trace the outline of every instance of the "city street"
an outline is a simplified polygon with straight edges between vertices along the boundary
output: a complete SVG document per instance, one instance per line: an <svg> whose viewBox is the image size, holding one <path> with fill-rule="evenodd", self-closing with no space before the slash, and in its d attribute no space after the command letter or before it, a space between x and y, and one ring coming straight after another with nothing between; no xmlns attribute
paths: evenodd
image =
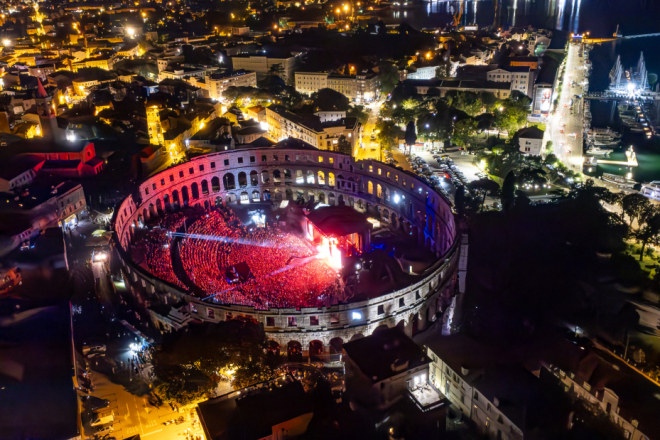
<svg viewBox="0 0 660 440"><path fill-rule="evenodd" d="M580 46L569 43L564 76L561 80L562 89L557 108L555 114L548 116L545 135L543 141L544 145L549 141L553 142L554 154L560 158L565 165L575 172L582 172L583 154L582 148L583 142L583 99L575 99L575 95L581 95L584 91L582 84L585 79L584 58L579 56ZM574 101L573 112L571 115L570 104L572 98ZM571 86L574 81L576 87Z"/></svg>
<svg viewBox="0 0 660 440"><path fill-rule="evenodd" d="M384 101L375 101L365 106L365 108L370 110L368 121L362 128L362 143L365 148L358 148L356 160L371 159L381 160L380 146L377 142L373 142L370 140L379 114L380 108Z"/></svg>

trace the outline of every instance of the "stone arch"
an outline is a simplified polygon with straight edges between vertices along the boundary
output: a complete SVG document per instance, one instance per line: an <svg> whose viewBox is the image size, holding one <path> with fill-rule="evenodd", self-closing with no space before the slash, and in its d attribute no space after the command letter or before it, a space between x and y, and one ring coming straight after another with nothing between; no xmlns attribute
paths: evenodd
<svg viewBox="0 0 660 440"><path fill-rule="evenodd" d="M382 186L379 184L377 184L376 187L376 196L380 198L382 198Z"/></svg>
<svg viewBox="0 0 660 440"><path fill-rule="evenodd" d="M373 330L372 335L376 334L379 332L389 329L389 327L388 325L383 323L379 325Z"/></svg>
<svg viewBox="0 0 660 440"><path fill-rule="evenodd" d="M368 194L374 194L374 186L372 181L368 181Z"/></svg>
<svg viewBox="0 0 660 440"><path fill-rule="evenodd" d="M245 203L249 202L249 195L247 191L244 191L240 193L240 199L241 203Z"/></svg>
<svg viewBox="0 0 660 440"><path fill-rule="evenodd" d="M170 211L172 210L170 197L169 194L164 194L163 198L163 202L165 207L165 210L169 212Z"/></svg>
<svg viewBox="0 0 660 440"><path fill-rule="evenodd" d="M331 354L335 354L342 353L343 351L343 346L344 340L340 337L335 337L330 340L329 346L330 344L330 352Z"/></svg>
<svg viewBox="0 0 660 440"><path fill-rule="evenodd" d="M281 183L281 172L277 169L273 171L273 182L274 184L278 184Z"/></svg>
<svg viewBox="0 0 660 440"><path fill-rule="evenodd" d="M227 190L232 190L236 188L235 179L233 173L225 173L223 177L223 181L224 189Z"/></svg>
<svg viewBox="0 0 660 440"><path fill-rule="evenodd" d="M156 202L156 209L159 215L161 215L164 213L161 199L159 197Z"/></svg>
<svg viewBox="0 0 660 440"><path fill-rule="evenodd" d="M335 195L333 192L329 192L331 193L328 193L328 204L332 206L333 206L336 204L336 200Z"/></svg>
<svg viewBox="0 0 660 440"><path fill-rule="evenodd" d="M267 343L266 349L267 351L267 355L275 356L279 356L281 348L280 344L277 341L273 340L268 340Z"/></svg>
<svg viewBox="0 0 660 440"><path fill-rule="evenodd" d="M247 186L248 181L247 180L247 176L245 172L239 172L238 177L238 184L240 188Z"/></svg>
<svg viewBox="0 0 660 440"><path fill-rule="evenodd" d="M252 193L252 201L256 201L254 202L260 201L260 196L261 198L259 191L255 190Z"/></svg>
<svg viewBox="0 0 660 440"><path fill-rule="evenodd" d="M187 186L183 186L182 189L182 198L183 206L186 207L189 205L189 201L190 199L188 190Z"/></svg>
<svg viewBox="0 0 660 440"><path fill-rule="evenodd" d="M285 192L286 196L286 199L291 201L292 199L293 201L293 190L291 188L287 188Z"/></svg>
<svg viewBox="0 0 660 440"><path fill-rule="evenodd" d="M207 210L210 208L210 204L208 200L204 200L204 209Z"/></svg>
<svg viewBox="0 0 660 440"><path fill-rule="evenodd" d="M318 173L318 184L321 185L325 185L325 176L324 172L319 170Z"/></svg>
<svg viewBox="0 0 660 440"><path fill-rule="evenodd" d="M236 195L232 193L230 193L225 196L225 202L227 203L234 202L238 199L236 199Z"/></svg>
<svg viewBox="0 0 660 440"><path fill-rule="evenodd" d="M144 219L146 216L145 214L144 218L142 213L138 214L138 224L140 227L144 227ZM146 208L144 211L146 215Z"/></svg>
<svg viewBox="0 0 660 440"><path fill-rule="evenodd" d="M309 342L309 354L310 358L314 356L319 356L323 354L324 354L324 345L322 341L318 340L313 340Z"/></svg>
<svg viewBox="0 0 660 440"><path fill-rule="evenodd" d="M329 173L328 174L328 185L332 187L336 186L335 185L335 175L331 172Z"/></svg>
<svg viewBox="0 0 660 440"><path fill-rule="evenodd" d="M292 175L291 170L287 169L285 169L284 172L284 179L285 183L292 183Z"/></svg>
<svg viewBox="0 0 660 440"><path fill-rule="evenodd" d="M195 182L193 182L191 186L191 191L193 200L199 199L200 194L199 193L199 187L197 183Z"/></svg>
<svg viewBox="0 0 660 440"><path fill-rule="evenodd" d="M220 189L220 182L219 177L215 176L211 179L211 188L213 192L218 192Z"/></svg>
<svg viewBox="0 0 660 440"><path fill-rule="evenodd" d="M342 206L345 205L345 202L343 194L340 194L338 198L338 205Z"/></svg>
<svg viewBox="0 0 660 440"><path fill-rule="evenodd" d="M173 209L179 209L181 206L181 201L180 199L178 190L174 190L172 193Z"/></svg>
<svg viewBox="0 0 660 440"><path fill-rule="evenodd" d="M273 196L273 200L277 202L281 201L282 199L282 194L280 190L276 188Z"/></svg>
<svg viewBox="0 0 660 440"><path fill-rule="evenodd" d="M382 214L382 220L383 220L389 223L390 219L389 210L387 209L383 209Z"/></svg>
<svg viewBox="0 0 660 440"><path fill-rule="evenodd" d="M261 173L261 180L263 184L270 184L269 173L267 170L263 170Z"/></svg>
<svg viewBox="0 0 660 440"><path fill-rule="evenodd" d="M259 184L258 174L256 170L252 170L250 173L250 184L253 186L258 186Z"/></svg>
<svg viewBox="0 0 660 440"><path fill-rule="evenodd" d="M303 170L302 170L298 169L300 170L295 170L295 179L294 179L296 184L301 184L305 183L304 173Z"/></svg>
<svg viewBox="0 0 660 440"><path fill-rule="evenodd" d="M287 345L287 350L288 360L293 362L294 361L302 361L303 350L302 349L302 344L298 341L289 341Z"/></svg>
<svg viewBox="0 0 660 440"><path fill-rule="evenodd" d="M350 207L354 207L355 203L355 199L354 201L353 197L348 197L348 203Z"/></svg>
<svg viewBox="0 0 660 440"><path fill-rule="evenodd" d="M208 182L206 179L201 181L201 191L203 195L208 195L209 193L209 187Z"/></svg>
<svg viewBox="0 0 660 440"><path fill-rule="evenodd" d="M263 191L263 200L266 201L270 200L271 198L270 190L267 189Z"/></svg>
<svg viewBox="0 0 660 440"><path fill-rule="evenodd" d="M306 181L307 184L315 184L315 179L314 172L311 170L307 170L307 174Z"/></svg>
<svg viewBox="0 0 660 440"><path fill-rule="evenodd" d="M364 338L364 335L361 333L355 333L351 338L349 342L352 341L359 339Z"/></svg>
<svg viewBox="0 0 660 440"><path fill-rule="evenodd" d="M222 205L222 197L220 196L216 196L215 201L215 206L218 207Z"/></svg>
<svg viewBox="0 0 660 440"><path fill-rule="evenodd" d="M325 193L321 191L319 191L317 195L318 202L321 203L325 204L326 203L325 198Z"/></svg>

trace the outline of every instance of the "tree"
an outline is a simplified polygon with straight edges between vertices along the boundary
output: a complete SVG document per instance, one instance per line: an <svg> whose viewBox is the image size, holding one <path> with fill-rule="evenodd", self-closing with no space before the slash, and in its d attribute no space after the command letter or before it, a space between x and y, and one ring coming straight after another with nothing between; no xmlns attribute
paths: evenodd
<svg viewBox="0 0 660 440"><path fill-rule="evenodd" d="M652 90L656 88L655 87L658 82L658 75L654 73L648 73L647 77L649 86Z"/></svg>
<svg viewBox="0 0 660 440"><path fill-rule="evenodd" d="M356 105L354 106L350 106L347 112L347 117L356 117L361 124L365 125L367 122L370 114L370 110L364 106L360 105Z"/></svg>
<svg viewBox="0 0 660 440"><path fill-rule="evenodd" d="M398 141L400 132L401 131L398 127L394 122L390 120L386 121L380 118L376 123L377 139L382 149L389 151L393 148L398 145Z"/></svg>
<svg viewBox="0 0 660 440"><path fill-rule="evenodd" d="M546 155L550 155L553 154L554 151L553 146L553 142L549 140L546 144L546 149L545 151Z"/></svg>
<svg viewBox="0 0 660 440"><path fill-rule="evenodd" d="M643 212L647 209L650 204L649 199L639 193L633 193L625 196L621 199L621 207L624 214L628 215L629 221L629 226L632 227L634 222L638 219Z"/></svg>
<svg viewBox="0 0 660 440"><path fill-rule="evenodd" d="M482 196L481 208L482 210L485 203L485 199L487 195L496 196L500 187L495 181L488 179L483 178L472 182L468 183L468 188L470 191Z"/></svg>
<svg viewBox="0 0 660 440"><path fill-rule="evenodd" d="M513 171L509 171L509 172L504 180L502 187L501 196L501 201L503 209L506 211L510 209L513 206L514 202L515 185L516 177Z"/></svg>
<svg viewBox="0 0 660 440"><path fill-rule="evenodd" d="M474 119L470 118L466 118L457 122L454 126L454 132L453 130L452 140L455 144L460 146L465 147L470 137L474 135L477 129L478 123Z"/></svg>
<svg viewBox="0 0 660 440"><path fill-rule="evenodd" d="M325 88L319 90L311 95L313 111L326 110L336 110L345 111L349 110L349 99L341 93L329 88Z"/></svg>
<svg viewBox="0 0 660 440"><path fill-rule="evenodd" d="M410 120L407 125L406 127L405 136L404 135L406 145L408 145L411 151L412 145L416 144L417 137L414 120Z"/></svg>
<svg viewBox="0 0 660 440"><path fill-rule="evenodd" d="M380 85L380 91L384 94L388 94L392 92L395 87L399 82L399 73L398 68L394 65L390 63L385 63L378 66L379 71ZM382 29L386 32L384 24L380 29Z"/></svg>
<svg viewBox="0 0 660 440"><path fill-rule="evenodd" d="M644 251L646 247L650 240L656 239L657 241L657 237L660 232L660 213L656 212L647 219L644 226L640 229L636 235L637 240L642 242L642 246L640 254L639 261L643 260Z"/></svg>
<svg viewBox="0 0 660 440"><path fill-rule="evenodd" d="M472 117L479 115L483 112L484 106L480 100L478 94L473 92L455 91L451 91L447 93L446 98L447 102L450 106L466 113Z"/></svg>

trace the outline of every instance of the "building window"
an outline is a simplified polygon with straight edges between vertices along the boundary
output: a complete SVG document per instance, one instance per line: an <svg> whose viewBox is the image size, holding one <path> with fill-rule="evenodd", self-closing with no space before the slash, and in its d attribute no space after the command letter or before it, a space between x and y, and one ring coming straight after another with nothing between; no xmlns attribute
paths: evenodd
<svg viewBox="0 0 660 440"><path fill-rule="evenodd" d="M334 313L336 314L330 314L330 324L338 324L340 321L339 314Z"/></svg>
<svg viewBox="0 0 660 440"><path fill-rule="evenodd" d="M288 317L288 325L289 327L293 327L297 326L297 319L294 315L293 317Z"/></svg>
<svg viewBox="0 0 660 440"><path fill-rule="evenodd" d="M215 162L211 162L210 165L211 169L215 169L216 165L216 164Z"/></svg>
<svg viewBox="0 0 660 440"><path fill-rule="evenodd" d="M201 164L199 166L199 171L202 172L204 171L204 166L205 165Z"/></svg>
<svg viewBox="0 0 660 440"><path fill-rule="evenodd" d="M266 317L266 326L270 327L274 327L275 325L275 318L273 317Z"/></svg>
<svg viewBox="0 0 660 440"><path fill-rule="evenodd" d="M383 315L385 313L384 309L384 305L378 305L378 307L377 311L378 315Z"/></svg>
<svg viewBox="0 0 660 440"><path fill-rule="evenodd" d="M165 179L161 179L161 185L164 186L165 184Z"/></svg>
<svg viewBox="0 0 660 440"><path fill-rule="evenodd" d="M189 168L189 173L190 175L194 174L194 168L192 167Z"/></svg>
<svg viewBox="0 0 660 440"><path fill-rule="evenodd" d="M152 185L153 190L156 190L156 184L155 183L153 184Z"/></svg>
<svg viewBox="0 0 660 440"><path fill-rule="evenodd" d="M266 162L267 161L267 157L266 155L262 155L261 158L262 162Z"/></svg>
<svg viewBox="0 0 660 440"><path fill-rule="evenodd" d="M182 178L184 177L184 173L183 171L179 171L179 177Z"/></svg>
<svg viewBox="0 0 660 440"><path fill-rule="evenodd" d="M173 182L174 181L174 177L175 176L171 175L169 177L170 182Z"/></svg>
<svg viewBox="0 0 660 440"><path fill-rule="evenodd" d="M250 156L250 163L255 163L256 161L256 157L254 156Z"/></svg>
<svg viewBox="0 0 660 440"><path fill-rule="evenodd" d="M319 320L318 316L310 316L310 325L313 326L318 326L319 324Z"/></svg>
<svg viewBox="0 0 660 440"><path fill-rule="evenodd" d="M241 157L238 158L238 163L241 164L243 163L243 158Z"/></svg>
<svg viewBox="0 0 660 440"><path fill-rule="evenodd" d="M399 306L400 308L405 307L405 300L404 298L400 298L399 301Z"/></svg>

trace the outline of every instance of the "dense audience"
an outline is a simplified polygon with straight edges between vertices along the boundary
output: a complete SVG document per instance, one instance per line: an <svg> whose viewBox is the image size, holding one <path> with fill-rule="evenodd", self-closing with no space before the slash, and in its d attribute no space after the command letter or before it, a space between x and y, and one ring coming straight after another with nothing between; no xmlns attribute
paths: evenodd
<svg viewBox="0 0 660 440"><path fill-rule="evenodd" d="M248 305L263 309L271 307L308 307L329 304L340 287L337 273L320 260L312 257L317 253L300 238L271 227L246 229L230 211L222 212L215 211L203 216L188 229L187 233L215 237L219 239L195 238L187 237L181 245L182 262L190 280L210 295L214 295L217 302ZM250 278L233 283L229 274L234 266L243 262L248 265L251 273Z"/></svg>

